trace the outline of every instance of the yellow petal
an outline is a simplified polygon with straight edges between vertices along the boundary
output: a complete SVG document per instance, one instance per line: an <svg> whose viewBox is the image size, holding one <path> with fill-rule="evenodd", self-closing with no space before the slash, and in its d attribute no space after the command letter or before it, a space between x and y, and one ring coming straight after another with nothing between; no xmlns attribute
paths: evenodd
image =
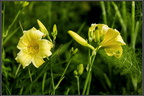
<svg viewBox="0 0 144 96"><path fill-rule="evenodd" d="M118 46L114 46L108 47L104 49L107 55L110 56L114 56L118 58L121 57L123 51L121 45L116 45Z"/></svg>
<svg viewBox="0 0 144 96"><path fill-rule="evenodd" d="M102 45L102 47L107 47L119 45L126 45L121 36L122 35L118 35L116 38L109 41Z"/></svg>
<svg viewBox="0 0 144 96"><path fill-rule="evenodd" d="M32 60L32 58L33 56L29 54L24 51L20 51L17 55L17 57L15 58L17 62L18 62L23 65L23 69L24 68L30 64Z"/></svg>
<svg viewBox="0 0 144 96"><path fill-rule="evenodd" d="M102 27L103 33L100 35L106 34L109 29L110 29L107 25L103 25Z"/></svg>
<svg viewBox="0 0 144 96"><path fill-rule="evenodd" d="M19 42L18 43L17 48L21 50L22 49L26 49L29 42L22 42L24 41L20 38Z"/></svg>
<svg viewBox="0 0 144 96"><path fill-rule="evenodd" d="M40 32L42 31L36 30L33 26L33 28L27 31L24 31L24 33L23 38L22 38L24 42L27 42L27 40L30 42L34 40L41 39L44 34L45 33Z"/></svg>
<svg viewBox="0 0 144 96"><path fill-rule="evenodd" d="M45 61L43 60L44 59L36 56L32 59L32 61L33 65L37 68L42 65Z"/></svg>
<svg viewBox="0 0 144 96"><path fill-rule="evenodd" d="M115 40L116 41L117 41L122 45L126 45L126 44L123 40L121 36L122 35L118 35Z"/></svg>
<svg viewBox="0 0 144 96"><path fill-rule="evenodd" d="M101 43L101 45L102 47L108 45L106 44L110 43L115 40L115 39L120 33L119 32L114 30L110 28L107 32L104 37L104 39Z"/></svg>
<svg viewBox="0 0 144 96"><path fill-rule="evenodd" d="M37 55L39 57L45 58L46 57L51 55L52 54L51 51L50 51L53 46L53 44L47 40L43 39L42 40L38 40L37 42L39 45L39 51Z"/></svg>

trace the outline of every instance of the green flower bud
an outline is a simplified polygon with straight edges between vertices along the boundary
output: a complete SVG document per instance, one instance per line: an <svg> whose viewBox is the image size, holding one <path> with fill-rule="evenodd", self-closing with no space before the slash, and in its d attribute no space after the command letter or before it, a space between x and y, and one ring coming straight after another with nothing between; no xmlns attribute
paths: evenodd
<svg viewBox="0 0 144 96"><path fill-rule="evenodd" d="M74 49L73 46L70 50L71 54L73 54L73 55L77 53L78 52L78 48Z"/></svg>
<svg viewBox="0 0 144 96"><path fill-rule="evenodd" d="M73 54L76 54L78 52L78 48L76 48L73 52Z"/></svg>
<svg viewBox="0 0 144 96"><path fill-rule="evenodd" d="M78 65L76 70L74 70L74 74L76 78L80 76L80 74L81 76L84 70L83 64L79 64L79 67Z"/></svg>
<svg viewBox="0 0 144 96"><path fill-rule="evenodd" d="M78 74L77 70L74 70L74 75L77 76L78 76Z"/></svg>
<svg viewBox="0 0 144 96"><path fill-rule="evenodd" d="M26 1L21 5L24 7L28 6L29 4L30 3Z"/></svg>
<svg viewBox="0 0 144 96"><path fill-rule="evenodd" d="M53 27L53 32L51 33L55 41L58 31L57 30L57 27L55 23Z"/></svg>
<svg viewBox="0 0 144 96"><path fill-rule="evenodd" d="M43 36L49 35L49 33L45 26L43 25L41 21L37 19L37 22L39 26L41 33L42 31L45 35Z"/></svg>
<svg viewBox="0 0 144 96"><path fill-rule="evenodd" d="M78 73L78 75L82 75L82 74L84 70L83 64L81 64L77 67Z"/></svg>

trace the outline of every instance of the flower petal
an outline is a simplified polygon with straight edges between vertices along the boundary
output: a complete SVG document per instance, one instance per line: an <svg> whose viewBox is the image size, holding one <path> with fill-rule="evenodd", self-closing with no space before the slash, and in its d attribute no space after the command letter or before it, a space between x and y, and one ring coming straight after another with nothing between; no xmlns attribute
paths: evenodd
<svg viewBox="0 0 144 96"><path fill-rule="evenodd" d="M116 38L120 33L117 31L110 28L105 35L104 39L101 43L101 46L106 46L104 45L110 42Z"/></svg>
<svg viewBox="0 0 144 96"><path fill-rule="evenodd" d="M24 31L24 35L23 38L24 40L28 40L29 42L33 40L41 39L44 34L45 33L40 32L42 31L36 30L33 26L33 28L27 31Z"/></svg>
<svg viewBox="0 0 144 96"><path fill-rule="evenodd" d="M33 56L29 54L24 51L20 51L17 55L17 57L15 58L17 62L21 63L23 65L23 69L24 68L30 64L32 60L32 58Z"/></svg>
<svg viewBox="0 0 144 96"><path fill-rule="evenodd" d="M17 48L21 50L22 49L26 49L28 44L28 42L26 43L27 42L24 43L21 37L18 43Z"/></svg>
<svg viewBox="0 0 144 96"><path fill-rule="evenodd" d="M39 45L39 51L37 55L39 57L45 58L46 57L51 55L52 54L51 51L50 51L53 46L53 44L47 40L43 39L42 40L38 40L37 42Z"/></svg>
<svg viewBox="0 0 144 96"><path fill-rule="evenodd" d="M102 28L103 32L102 35L108 33L106 32L110 29L107 25L103 25Z"/></svg>
<svg viewBox="0 0 144 96"><path fill-rule="evenodd" d="M122 35L118 35L115 39L113 39L102 45L102 47L108 47L118 45L126 45L121 36Z"/></svg>
<svg viewBox="0 0 144 96"><path fill-rule="evenodd" d="M104 49L107 55L109 56L113 56L113 55L118 58L121 57L123 51L121 45L118 45L114 46L108 47Z"/></svg>
<svg viewBox="0 0 144 96"><path fill-rule="evenodd" d="M118 35L115 40L117 41L122 45L126 45L126 44L123 40L121 36L122 35Z"/></svg>
<svg viewBox="0 0 144 96"><path fill-rule="evenodd" d="M37 68L40 66L45 62L42 58L35 56L32 60L33 65Z"/></svg>

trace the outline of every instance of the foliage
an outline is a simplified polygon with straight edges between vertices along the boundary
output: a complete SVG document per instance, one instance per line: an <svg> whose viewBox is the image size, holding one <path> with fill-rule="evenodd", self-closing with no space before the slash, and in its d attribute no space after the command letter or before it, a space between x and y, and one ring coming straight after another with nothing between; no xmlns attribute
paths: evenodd
<svg viewBox="0 0 144 96"><path fill-rule="evenodd" d="M96 58L93 64L92 77L90 89L89 94L92 95L141 95L142 93L142 28L142 1L68 1L29 1L29 4L26 4L22 1L2 1L2 95L49 95L53 94L66 95L73 95L78 94L77 80L79 83L79 93L82 94L86 77L87 72L88 54L88 48L82 46L77 43L68 35L67 30L73 30L79 34L84 38L88 38L88 29L92 23L99 23L106 24L110 27L116 29L120 31L123 38L127 45L123 47L123 53L121 58L115 59L114 57L110 57L105 54L103 49L99 50L97 54ZM23 30L28 30L33 27L39 28L37 22L37 18L41 21L46 28L50 34L50 38L54 38L54 48L52 50L53 55L48 58L45 58L45 63L41 66L39 68L35 68L32 64L24 69L16 62L15 58L19 51L16 47L21 36ZM83 64L84 69L82 74L79 77L78 81L73 73L77 68L78 64ZM72 46L74 49L78 47L78 50L74 55L71 50ZM53 32L53 25L56 24L57 30L56 34ZM55 38L54 34L58 35Z"/></svg>

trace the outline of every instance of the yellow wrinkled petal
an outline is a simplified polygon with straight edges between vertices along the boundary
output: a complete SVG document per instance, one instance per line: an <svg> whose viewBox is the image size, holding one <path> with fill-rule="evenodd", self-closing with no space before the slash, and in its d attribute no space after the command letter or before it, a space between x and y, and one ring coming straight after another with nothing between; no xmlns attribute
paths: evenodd
<svg viewBox="0 0 144 96"><path fill-rule="evenodd" d="M32 58L33 56L24 51L20 51L17 55L17 57L15 58L17 62L21 63L23 67L24 68L30 64L32 60Z"/></svg>
<svg viewBox="0 0 144 96"><path fill-rule="evenodd" d="M104 44L101 44L102 47L107 47L117 45L126 45L121 36L119 34L116 38L109 41Z"/></svg>
<svg viewBox="0 0 144 96"><path fill-rule="evenodd" d="M36 30L34 32L34 29L30 29L32 30L24 31L23 39L26 40L30 41L29 42L33 40L41 39L44 34L45 33L40 32L42 31Z"/></svg>
<svg viewBox="0 0 144 96"><path fill-rule="evenodd" d="M21 50L22 49L26 49L29 42L28 41L26 42L27 41L23 42L24 41L20 38L19 42L18 43L17 48Z"/></svg>
<svg viewBox="0 0 144 96"><path fill-rule="evenodd" d="M117 45L115 46L107 47L104 49L107 55L110 56L114 56L118 58L121 57L123 51L121 45Z"/></svg>
<svg viewBox="0 0 144 96"><path fill-rule="evenodd" d="M46 61L42 60L44 59L36 56L32 59L32 61L33 65L37 68L39 68L39 66L40 66Z"/></svg>
<svg viewBox="0 0 144 96"><path fill-rule="evenodd" d="M37 41L37 42L39 45L39 51L37 55L37 56L45 58L46 57L51 55L53 53L49 50L53 47L53 44L47 40L42 39L42 40Z"/></svg>
<svg viewBox="0 0 144 96"><path fill-rule="evenodd" d="M105 36L102 42L101 41L101 46L105 46L105 44L109 43L115 39L120 33L110 28L105 35Z"/></svg>

